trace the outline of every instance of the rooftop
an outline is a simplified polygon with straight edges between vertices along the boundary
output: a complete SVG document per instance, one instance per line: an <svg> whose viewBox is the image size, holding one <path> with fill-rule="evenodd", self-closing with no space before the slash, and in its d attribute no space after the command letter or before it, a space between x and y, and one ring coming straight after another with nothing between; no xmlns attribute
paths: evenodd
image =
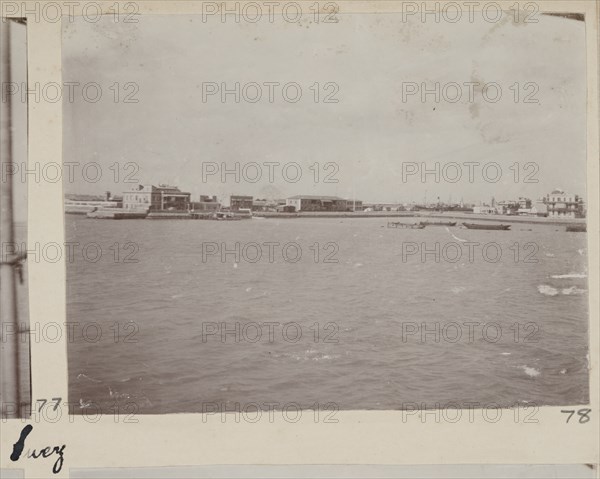
<svg viewBox="0 0 600 479"><path fill-rule="evenodd" d="M309 199L326 200L347 201L342 198L335 196L328 196L308 195L297 195L287 198L290 199Z"/></svg>
<svg viewBox="0 0 600 479"><path fill-rule="evenodd" d="M146 192L156 190L163 192L179 193L184 194L188 194L190 193L183 192L177 187L164 184L159 184L158 186L150 184L138 184L137 186L133 186L128 192L134 192L139 191L146 190Z"/></svg>

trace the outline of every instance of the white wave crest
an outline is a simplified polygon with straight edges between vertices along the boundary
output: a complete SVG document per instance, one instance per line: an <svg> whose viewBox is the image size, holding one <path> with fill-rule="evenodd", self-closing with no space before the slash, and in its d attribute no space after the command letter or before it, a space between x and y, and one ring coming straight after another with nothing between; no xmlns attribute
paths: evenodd
<svg viewBox="0 0 600 479"><path fill-rule="evenodd" d="M102 381L90 377L83 373L79 373L81 374L78 374L77 379L86 379L92 382L99 383L103 382Z"/></svg>
<svg viewBox="0 0 600 479"><path fill-rule="evenodd" d="M581 289L576 287L577 286L570 286L572 287L562 289L562 294L565 295L578 295L583 294L587 291L585 289Z"/></svg>
<svg viewBox="0 0 600 479"><path fill-rule="evenodd" d="M551 278L558 279L580 278L587 278L587 275L584 273L570 273L566 274L552 275Z"/></svg>
<svg viewBox="0 0 600 479"><path fill-rule="evenodd" d="M559 294L559 291L555 288L551 286L547 285L538 285L538 291L542 294L549 296L555 296Z"/></svg>
<svg viewBox="0 0 600 479"><path fill-rule="evenodd" d="M525 373L526 374L531 377L536 377L540 375L541 374L540 371L532 367L529 367L525 365L521 366L521 367Z"/></svg>

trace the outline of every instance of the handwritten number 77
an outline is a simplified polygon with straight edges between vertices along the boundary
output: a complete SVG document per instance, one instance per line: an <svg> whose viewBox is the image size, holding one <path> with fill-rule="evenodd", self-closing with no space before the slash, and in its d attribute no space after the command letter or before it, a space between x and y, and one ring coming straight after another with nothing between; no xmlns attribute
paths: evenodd
<svg viewBox="0 0 600 479"><path fill-rule="evenodd" d="M51 398L54 403L53 411L56 411L60 404L62 400L63 399L59 397L57 398ZM44 407L48 402L48 400L46 399L38 399L37 403L42 403L39 407L38 412L41 412Z"/></svg>

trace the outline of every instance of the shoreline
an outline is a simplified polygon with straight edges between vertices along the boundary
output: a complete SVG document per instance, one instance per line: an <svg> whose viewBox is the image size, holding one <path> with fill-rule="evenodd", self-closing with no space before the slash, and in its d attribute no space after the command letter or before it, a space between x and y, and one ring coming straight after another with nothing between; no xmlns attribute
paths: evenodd
<svg viewBox="0 0 600 479"><path fill-rule="evenodd" d="M252 216L267 218L295 219L302 218L407 218L426 219L431 218L449 220L471 220L506 223L539 224L558 225L581 224L586 224L586 218L555 218L500 215L487 215L471 213L441 213L387 212L333 212L329 213L323 212L286 213L266 212L254 212Z"/></svg>
<svg viewBox="0 0 600 479"><path fill-rule="evenodd" d="M454 213L400 212L309 212L291 213L269 212L253 212L253 216L268 219L291 219L314 218L345 218L349 219L356 218L381 218L408 219L412 218L416 220L429 219L455 220L459 223L463 221L474 221L504 223L536 224L559 225L587 224L586 218L557 218L499 215L490 215L470 213ZM160 220L175 219L206 220L211 219L203 215L186 214L174 213L155 213L140 219ZM64 212L70 216L86 216L81 212ZM107 216L101 219L123 219L115 217ZM248 217L240 219L252 219Z"/></svg>

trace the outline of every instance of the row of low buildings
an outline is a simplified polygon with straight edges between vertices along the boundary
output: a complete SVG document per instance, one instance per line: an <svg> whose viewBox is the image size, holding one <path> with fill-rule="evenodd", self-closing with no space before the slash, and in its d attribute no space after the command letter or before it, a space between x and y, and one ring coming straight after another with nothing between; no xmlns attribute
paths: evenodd
<svg viewBox="0 0 600 479"><path fill-rule="evenodd" d="M249 209L253 211L290 212L325 212L329 211L334 212L363 211L363 203L359 200L349 200L334 196L298 195L283 199L274 200L270 199L256 199L251 196L241 196L235 195L230 197L230 208L233 212L242 209Z"/></svg>
<svg viewBox="0 0 600 479"><path fill-rule="evenodd" d="M354 211L363 211L363 201L345 199L335 196L323 196L299 195L284 199L275 200L263 199L256 199L252 196L242 195L230 195L229 207L223 208L215 196L201 195L199 201L193 203L190 193L181 191L176 187L165 185L140 185L124 193L122 199L122 208L128 210L143 211L175 211L214 212L222 209L233 211L247 210L256 211L280 211L291 212L310 211L314 212L325 211L339 212Z"/></svg>
<svg viewBox="0 0 600 479"><path fill-rule="evenodd" d="M586 215L586 210L583 198L579 195L568 193L560 189L555 189L550 193L535 201L521 196L518 200L498 201L492 200L490 205L474 206L473 212L479 214L497 214L512 215L539 216L557 218L584 218Z"/></svg>
<svg viewBox="0 0 600 479"><path fill-rule="evenodd" d="M221 210L267 212L340 212L363 211L404 211L428 209L436 209L435 205L431 206L412 204L364 204L363 201L332 196L300 195L278 200L258 199L245 195L231 195L229 207L222 207L216 196L201 195L198 201L192 201L191 193L182 191L178 187L161 184L157 185L139 185L124 193L122 197L112 197L108 191L105 198L89 197L68 197L65 201L65 212L84 213L98 207L119 207L129 211L161 211L211 213ZM490 205L475 206L470 208L463 204L444 207L443 211L469 211L480 214L528 215L561 218L584 218L586 214L583 198L578 195L567 193L557 188L537 201L522 197L517 200L499 201L492 200Z"/></svg>
<svg viewBox="0 0 600 479"><path fill-rule="evenodd" d="M230 196L230 208L233 212L242 209L249 209L253 211L306 212L325 212L329 211L334 212L363 211L363 203L359 200L349 200L334 196L298 195L283 199L274 200L266 199L255 199L251 196Z"/></svg>
<svg viewBox="0 0 600 479"><path fill-rule="evenodd" d="M220 205L215 196L209 197L202 194L197 202L192 202L190 193L182 191L176 187L162 184L157 186L153 185L140 185L128 191L124 192L122 196L112 196L110 192L106 192L105 198L94 197L87 195L68 195L65 200L65 211L69 213L86 213L96 208L121 208L129 212L144 212L161 211L184 212L194 211L210 213L220 210Z"/></svg>
<svg viewBox="0 0 600 479"><path fill-rule="evenodd" d="M141 185L136 189L123 194L123 209L133 209L190 211L214 211L222 208L216 197L201 196L199 202L192 202L190 193L182 192L177 188L164 185L157 186L149 185L150 186ZM284 199L276 200L256 199L252 196L238 195L231 195L228 209L232 211L248 210L257 211L331 211L335 212L354 211L363 211L362 201L356 200L349 200L334 196L321 196L299 195Z"/></svg>

